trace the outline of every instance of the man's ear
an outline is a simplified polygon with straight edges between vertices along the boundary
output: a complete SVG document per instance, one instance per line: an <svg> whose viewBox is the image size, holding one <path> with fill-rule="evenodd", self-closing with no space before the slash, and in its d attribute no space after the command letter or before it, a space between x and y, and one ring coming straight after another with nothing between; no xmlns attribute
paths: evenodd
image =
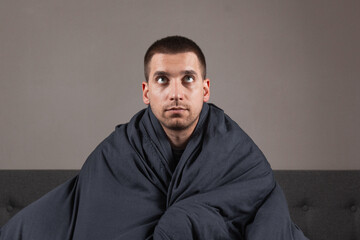
<svg viewBox="0 0 360 240"><path fill-rule="evenodd" d="M143 102L147 105L149 105L150 101L149 100L148 93L149 91L148 82L144 82L146 81L142 82L143 99Z"/></svg>
<svg viewBox="0 0 360 240"><path fill-rule="evenodd" d="M204 92L203 101L205 102L209 101L210 95L210 79L206 78L208 79L203 80L203 92L204 90L203 94Z"/></svg>

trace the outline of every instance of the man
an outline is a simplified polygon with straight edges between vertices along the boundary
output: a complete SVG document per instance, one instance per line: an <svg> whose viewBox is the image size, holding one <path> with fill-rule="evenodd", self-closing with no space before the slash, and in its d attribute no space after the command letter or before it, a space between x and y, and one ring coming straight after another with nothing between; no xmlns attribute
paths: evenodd
<svg viewBox="0 0 360 240"><path fill-rule="evenodd" d="M280 188L274 180L270 166L261 152L248 136L222 110L211 104L207 104L210 94L210 80L206 78L206 63L203 53L193 41L179 36L172 36L157 41L148 50L145 56L144 67L146 81L142 83L143 100L149 107L136 114L129 123L117 126L114 132L99 145L89 157L78 175L49 193L23 210L0 229L0 240L55 239L156 239L285 239L306 239L302 233L290 219L285 199Z"/></svg>
<svg viewBox="0 0 360 240"><path fill-rule="evenodd" d="M150 47L145 56L144 70L146 82L143 82L143 100L145 104L150 105L152 111L160 123L169 140L175 155L180 157L181 150L185 149L186 145L198 122L203 103L208 101L210 96L210 81L206 77L206 67L205 58L199 47L194 43L186 39L178 37L175 37L156 42ZM185 44L189 45L187 50ZM167 46L163 43L170 44ZM176 166L176 163L171 166Z"/></svg>

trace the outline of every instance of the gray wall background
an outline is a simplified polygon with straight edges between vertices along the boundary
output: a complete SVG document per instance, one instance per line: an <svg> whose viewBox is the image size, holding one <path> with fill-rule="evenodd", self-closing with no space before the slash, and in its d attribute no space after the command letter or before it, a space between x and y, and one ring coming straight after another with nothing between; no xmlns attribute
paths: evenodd
<svg viewBox="0 0 360 240"><path fill-rule="evenodd" d="M79 168L96 145L112 132L116 125L127 122L131 116L144 107L141 96L141 83L143 79L143 56L148 46L154 41L165 36L177 34L192 38L202 47L208 61L208 74L211 80L211 101L221 107L249 134L262 150L274 169L360 169L359 153L360 139L360 0L272 1L265 0L251 1L200 1L182 0L176 1L86 0L1 0L0 8L0 169L68 169Z"/></svg>

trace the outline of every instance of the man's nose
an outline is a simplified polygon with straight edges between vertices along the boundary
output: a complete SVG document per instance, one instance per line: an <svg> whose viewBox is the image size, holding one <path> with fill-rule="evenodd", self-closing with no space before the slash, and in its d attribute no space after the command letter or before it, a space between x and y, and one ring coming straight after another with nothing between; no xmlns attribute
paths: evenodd
<svg viewBox="0 0 360 240"><path fill-rule="evenodd" d="M183 91L183 87L181 81L182 80L172 80L170 86L170 100L174 101L175 100L183 100L184 95Z"/></svg>

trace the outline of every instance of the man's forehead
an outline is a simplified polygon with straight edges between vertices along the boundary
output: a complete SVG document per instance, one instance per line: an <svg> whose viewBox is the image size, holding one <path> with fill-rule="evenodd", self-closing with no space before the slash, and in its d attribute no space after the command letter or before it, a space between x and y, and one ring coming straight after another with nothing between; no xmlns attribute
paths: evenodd
<svg viewBox="0 0 360 240"><path fill-rule="evenodd" d="M200 63L196 54L192 52L186 52L182 53L171 54L165 53L155 53L151 59L149 66L152 72L157 71L169 71L178 68L184 68L183 70L188 69L186 70L191 70L195 71L200 70Z"/></svg>
<svg viewBox="0 0 360 240"><path fill-rule="evenodd" d="M174 62L182 60L191 60L195 62L199 63L199 61L197 55L193 52L182 52L180 53L156 53L152 56L151 61L150 63L156 61L174 61Z"/></svg>

